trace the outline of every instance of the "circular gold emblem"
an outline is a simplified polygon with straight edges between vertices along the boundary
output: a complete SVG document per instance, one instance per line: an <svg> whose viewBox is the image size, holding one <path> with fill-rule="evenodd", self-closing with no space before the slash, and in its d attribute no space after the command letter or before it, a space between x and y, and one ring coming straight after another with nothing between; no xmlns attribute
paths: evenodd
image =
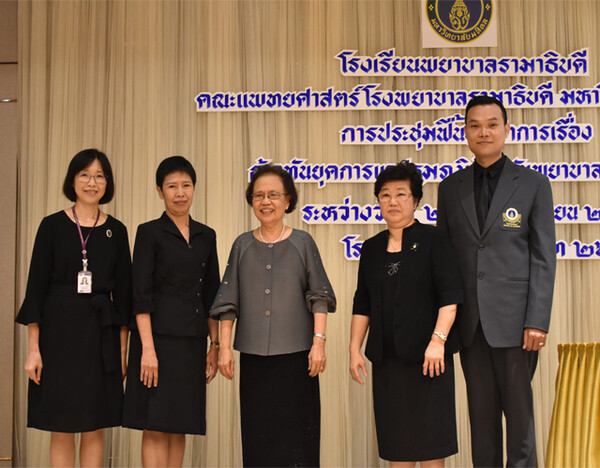
<svg viewBox="0 0 600 468"><path fill-rule="evenodd" d="M505 214L507 221L511 222L515 222L519 218L519 214L517 210L514 208L508 208L505 213Z"/></svg>
<svg viewBox="0 0 600 468"><path fill-rule="evenodd" d="M429 24L438 35L447 41L458 44L468 43L476 39L483 34L490 24L493 11L493 0L426 0L426 12Z"/></svg>

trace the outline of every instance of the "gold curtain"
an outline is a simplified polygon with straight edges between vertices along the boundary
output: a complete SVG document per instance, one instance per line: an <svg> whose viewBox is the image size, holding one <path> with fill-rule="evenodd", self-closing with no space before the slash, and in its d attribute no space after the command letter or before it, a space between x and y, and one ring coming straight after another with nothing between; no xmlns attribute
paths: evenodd
<svg viewBox="0 0 600 468"><path fill-rule="evenodd" d="M556 397L552 417L547 453L547 467L565 467L570 466L600 467L600 343L578 344L562 344L558 346L559 366L556 382Z"/></svg>
<svg viewBox="0 0 600 468"><path fill-rule="evenodd" d="M155 167L164 157L178 153L191 159L199 175L192 216L216 229L222 267L236 235L256 225L243 196L249 166L260 156L282 163L299 156L313 162L395 162L406 157L429 164L448 162L469 154L466 146L428 146L417 152L413 147L374 146L344 147L338 144L338 131L343 125L430 122L455 111L279 112L196 114L193 99L200 91L276 91L335 88L348 90L360 83L381 82L381 89L505 89L519 81L533 88L549 78L434 77L364 78L342 76L335 55L343 49L355 49L366 56L394 46L400 56L536 56L551 48L565 55L581 47L590 47L590 74L586 77L552 77L556 88L593 87L599 80L600 2L592 0L498 0L498 48L421 49L419 0L295 1L291 0L171 1L19 1L20 105L18 299L22 301L34 236L41 217L68 206L60 189L69 159L82 148L97 147L109 154L116 177L116 197L105 209L127 225L131 242L138 224L159 216L163 209L153 185ZM370 382L363 389L349 378L348 349L352 297L356 283L357 263L344 260L340 239L348 233L359 233L364 240L379 231L382 226L304 225L297 209L286 221L293 227L308 230L317 242L340 305L337 313L329 318L327 349L329 365L321 380L323 466L385 466L378 456L373 418ZM560 342L597 341L600 331L598 284L600 273L595 261L559 261L553 315L547 348L542 352L534 384L538 457L543 466L553 400L557 364L556 345ZM185 466L242 466L237 383L218 378L208 387L207 437L188 437ZM48 434L26 428L26 376L23 370L27 349L24 326L16 332L15 433L17 462L35 466L49 465ZM534 161L596 161L600 152L597 136L589 144L508 145L506 153ZM362 204L374 202L371 184L331 184L321 190L312 184L300 184L300 205L307 203L341 203L345 195ZM140 466L140 433L118 428L106 431L106 463L115 466ZM464 381L457 361L457 418L460 453L448 460L448 466L470 466L470 443ZM553 183L555 202L600 206L600 193L596 183ZM565 109L510 110L511 122L543 124L565 114ZM556 237L589 242L599 238L598 225L558 225ZM575 109L578 120L600 128L598 108ZM437 185L427 184L422 202L435 206Z"/></svg>

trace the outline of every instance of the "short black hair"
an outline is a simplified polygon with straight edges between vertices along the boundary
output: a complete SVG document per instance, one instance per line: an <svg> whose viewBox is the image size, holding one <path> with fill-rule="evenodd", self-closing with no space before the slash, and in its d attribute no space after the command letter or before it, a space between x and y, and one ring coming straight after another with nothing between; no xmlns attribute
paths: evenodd
<svg viewBox="0 0 600 468"><path fill-rule="evenodd" d="M507 112L504 106L501 101L491 96L485 95L479 95L472 98L467 104L465 112L465 123L466 123L469 110L473 107L483 105L497 105L501 109L505 126L508 123Z"/></svg>
<svg viewBox="0 0 600 468"><path fill-rule="evenodd" d="M162 189L162 186L167 175L178 172L184 173L190 176L195 187L196 181L196 173L191 163L187 159L182 156L171 156L163 160L159 165L156 172L156 185Z"/></svg>
<svg viewBox="0 0 600 468"><path fill-rule="evenodd" d="M406 160L402 160L401 162L393 166L388 167L379 174L376 180L374 188L374 193L377 198L384 184L391 181L397 181L408 180L410 183L412 196L419 202L423 195L423 179L421 174L418 170L416 165Z"/></svg>
<svg viewBox="0 0 600 468"><path fill-rule="evenodd" d="M285 212L289 213L293 212L296 207L298 200L298 194L291 174L282 168L271 164L264 164L254 171L246 191L246 199L248 204L252 206L252 197L256 180L262 176L268 174L273 174L279 176L282 180L285 192L290 198L289 205Z"/></svg>
<svg viewBox="0 0 600 468"><path fill-rule="evenodd" d="M74 187L74 181L77 174L91 165L95 159L99 161L106 180L106 186L104 196L99 200L99 204L104 204L110 202L114 195L114 180L111 165L106 155L101 151L92 148L83 150L77 153L70 161L63 185L63 193L71 202L77 202L77 196Z"/></svg>

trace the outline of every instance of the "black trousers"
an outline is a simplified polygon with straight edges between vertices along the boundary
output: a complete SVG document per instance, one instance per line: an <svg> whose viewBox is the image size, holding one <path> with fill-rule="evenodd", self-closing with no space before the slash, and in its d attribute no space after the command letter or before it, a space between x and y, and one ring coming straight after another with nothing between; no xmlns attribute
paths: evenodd
<svg viewBox="0 0 600 468"><path fill-rule="evenodd" d="M461 363L466 382L471 430L473 466L478 467L503 467L503 447L502 414L506 417L506 442L507 452L506 467L536 467L536 450L531 381L537 362L537 352L527 352L520 347L492 348L487 342L479 324L472 344L460 351Z"/></svg>

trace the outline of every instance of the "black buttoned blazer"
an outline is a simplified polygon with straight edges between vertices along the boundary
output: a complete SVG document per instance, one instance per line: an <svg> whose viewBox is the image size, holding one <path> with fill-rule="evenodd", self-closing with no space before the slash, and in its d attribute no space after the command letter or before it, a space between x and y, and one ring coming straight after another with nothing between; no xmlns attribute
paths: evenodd
<svg viewBox="0 0 600 468"><path fill-rule="evenodd" d="M393 332L396 355L402 359L410 361L422 361L436 324L440 307L462 302L462 293L458 266L452 246L443 232L431 226L416 222L403 230L402 247L403 252L397 288L394 295L393 320ZM370 317L368 338L365 353L372 362L380 362L383 358L383 336L382 323L381 284L382 275L386 274L385 261L389 232L385 230L364 242L362 248L359 267L357 287L354 297L353 314L367 315ZM446 353L455 353L460 347L460 338L454 328L450 333L446 345Z"/></svg>
<svg viewBox="0 0 600 468"><path fill-rule="evenodd" d="M211 305L217 292L220 282L215 230L190 218L189 227L189 244L184 238L177 227L165 212L161 218L139 225L136 236L133 257L133 314L150 313L153 332L172 336L191 336L206 337L208 333L207 319ZM135 317L131 325L135 330Z"/></svg>

